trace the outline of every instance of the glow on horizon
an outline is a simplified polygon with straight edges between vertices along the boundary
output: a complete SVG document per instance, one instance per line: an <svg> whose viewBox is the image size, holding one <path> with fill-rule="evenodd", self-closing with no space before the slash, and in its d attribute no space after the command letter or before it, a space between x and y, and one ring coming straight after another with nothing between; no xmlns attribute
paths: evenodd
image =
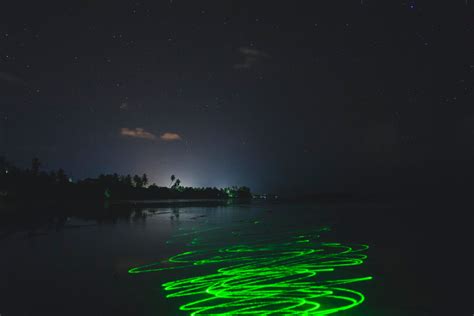
<svg viewBox="0 0 474 316"><path fill-rule="evenodd" d="M169 177L155 176L152 174L149 175L149 184L155 183L156 185L165 187L169 187L171 182L170 178L173 173L176 177L176 178L181 180L181 186L188 187L215 187L219 189L235 186L247 186L251 187L249 184L233 183L227 180L223 181L219 179L206 179L208 180L201 179L197 176L192 173L175 173L169 172ZM158 174L162 174L161 172Z"/></svg>

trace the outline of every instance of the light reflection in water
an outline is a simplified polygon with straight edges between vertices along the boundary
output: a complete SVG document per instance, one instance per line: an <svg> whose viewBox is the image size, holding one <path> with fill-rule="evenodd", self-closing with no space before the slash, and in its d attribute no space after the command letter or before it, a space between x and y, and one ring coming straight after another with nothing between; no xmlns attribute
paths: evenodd
<svg viewBox="0 0 474 316"><path fill-rule="evenodd" d="M325 315L351 309L363 303L365 298L362 293L351 288L352 283L370 280L371 276L354 276L348 268L362 265L367 257L365 253L369 246L357 244L350 245L346 244L321 242L319 238L321 233L330 229L326 228L310 231L289 231L272 235L257 233L247 233L249 227L231 230L213 227L201 230L193 230L179 234L168 243L174 243L184 239L187 243L188 250L175 255L164 261L136 267L129 270L129 274L135 274L173 270L195 270L195 276L170 281L161 285L169 292L168 298L185 298L187 302L180 306L180 310L196 315L209 314L244 314L267 315L274 314ZM256 227L263 224L256 221L250 225ZM215 238L209 238L210 232Z"/></svg>

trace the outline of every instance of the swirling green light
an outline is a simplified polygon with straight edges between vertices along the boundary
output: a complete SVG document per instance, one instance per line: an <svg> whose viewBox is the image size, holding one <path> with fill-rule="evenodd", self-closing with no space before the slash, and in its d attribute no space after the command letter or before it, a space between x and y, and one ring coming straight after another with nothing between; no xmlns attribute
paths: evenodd
<svg viewBox="0 0 474 316"><path fill-rule="evenodd" d="M167 298L187 297L192 301L180 306L180 310L189 312L193 315L216 314L252 314L259 315L282 314L315 315L326 315L353 308L364 302L365 298L362 293L345 287L346 284L369 280L370 276L359 277L331 278L331 273L342 268L361 265L367 257L364 252L368 249L368 245L344 245L337 243L314 243L308 235L299 235L289 242L271 243L253 242L234 246L188 251L175 255L164 262L146 265L130 269L129 273L134 274L182 268L197 268L209 265L216 265L214 273L171 281L163 284L164 289L171 292Z"/></svg>

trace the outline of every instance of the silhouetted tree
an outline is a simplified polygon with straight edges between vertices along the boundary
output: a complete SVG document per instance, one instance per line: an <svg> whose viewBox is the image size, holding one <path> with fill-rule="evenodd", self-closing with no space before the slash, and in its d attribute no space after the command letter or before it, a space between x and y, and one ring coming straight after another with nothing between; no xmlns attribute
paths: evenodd
<svg viewBox="0 0 474 316"><path fill-rule="evenodd" d="M16 167L0 157L0 197L22 201L49 200L66 200L70 199L95 200L124 199L122 200L145 199L192 198L201 199L218 198L244 198L251 197L250 189L246 187L233 187L224 189L210 188L194 188L181 186L181 180L174 175L171 176L171 187L160 187L155 184L148 186L148 178L146 174L133 176L129 175L123 176L116 174L102 174L95 178L89 178L69 184L69 177L63 169L48 172L40 171L41 164L37 158L33 159L31 169L21 169Z"/></svg>
<svg viewBox="0 0 474 316"><path fill-rule="evenodd" d="M38 158L37 159L36 157L32 159L32 172L34 175L38 175L40 167L41 167L41 164Z"/></svg>
<svg viewBox="0 0 474 316"><path fill-rule="evenodd" d="M52 170L49 175L49 176L52 180L52 181L56 182L58 178L57 179L57 175L55 171L53 170Z"/></svg>
<svg viewBox="0 0 474 316"><path fill-rule="evenodd" d="M142 182L142 186L146 187L148 184L148 178L145 172L142 176L141 180Z"/></svg>
<svg viewBox="0 0 474 316"><path fill-rule="evenodd" d="M243 186L237 189L237 196L238 198L242 198L247 199L252 197L252 195L250 189L251 188L245 187L247 186Z"/></svg>
<svg viewBox="0 0 474 316"><path fill-rule="evenodd" d="M63 169L59 169L56 176L57 176L57 181L60 183L66 183L68 182L68 178L65 173Z"/></svg>
<svg viewBox="0 0 474 316"><path fill-rule="evenodd" d="M143 187L142 179L139 175L135 175L133 178L133 181L135 185L135 187L139 188Z"/></svg>
<svg viewBox="0 0 474 316"><path fill-rule="evenodd" d="M133 186L132 179L131 175L128 174L128 175L124 177L124 184L128 186Z"/></svg>
<svg viewBox="0 0 474 316"><path fill-rule="evenodd" d="M175 190L179 188L181 182L180 179L176 179L176 182L175 180L173 187L172 185L172 189L176 189Z"/></svg>

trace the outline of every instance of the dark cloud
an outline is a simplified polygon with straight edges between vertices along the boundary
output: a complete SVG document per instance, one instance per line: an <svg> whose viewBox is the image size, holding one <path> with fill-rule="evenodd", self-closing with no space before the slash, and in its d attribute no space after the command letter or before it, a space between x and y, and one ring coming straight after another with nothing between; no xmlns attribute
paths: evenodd
<svg viewBox="0 0 474 316"><path fill-rule="evenodd" d="M240 46L239 51L244 58L243 62L238 64L235 64L234 67L236 69L247 69L251 67L256 63L263 58L268 58L269 56L268 54L262 51L253 48L245 47L241 47Z"/></svg>

